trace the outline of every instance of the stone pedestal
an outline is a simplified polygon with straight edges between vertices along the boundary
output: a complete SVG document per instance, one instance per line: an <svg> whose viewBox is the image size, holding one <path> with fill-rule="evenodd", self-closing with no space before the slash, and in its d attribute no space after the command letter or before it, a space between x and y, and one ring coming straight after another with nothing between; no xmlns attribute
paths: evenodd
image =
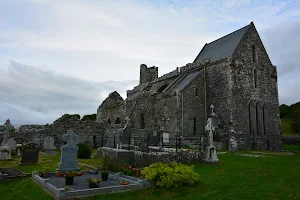
<svg viewBox="0 0 300 200"><path fill-rule="evenodd" d="M204 161L210 163L215 163L219 162L219 160L217 156L216 147L212 146L207 146L205 150L205 154Z"/></svg>
<svg viewBox="0 0 300 200"><path fill-rule="evenodd" d="M3 146L0 146L0 160L7 160L11 159L11 150L9 146L7 145Z"/></svg>

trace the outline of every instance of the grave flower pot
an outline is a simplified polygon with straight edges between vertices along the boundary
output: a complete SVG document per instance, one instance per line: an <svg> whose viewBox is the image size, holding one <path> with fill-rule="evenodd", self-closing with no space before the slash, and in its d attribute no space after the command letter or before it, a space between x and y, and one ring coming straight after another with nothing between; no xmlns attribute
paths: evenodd
<svg viewBox="0 0 300 200"><path fill-rule="evenodd" d="M88 179L89 184L89 188L98 188L99 187L99 183L101 183L102 179L98 178L92 178Z"/></svg>
<svg viewBox="0 0 300 200"><path fill-rule="evenodd" d="M101 178L103 181L107 181L109 173L105 171L104 171L102 172L101 173Z"/></svg>
<svg viewBox="0 0 300 200"><path fill-rule="evenodd" d="M65 184L68 185L73 185L73 181L74 177L65 177Z"/></svg>

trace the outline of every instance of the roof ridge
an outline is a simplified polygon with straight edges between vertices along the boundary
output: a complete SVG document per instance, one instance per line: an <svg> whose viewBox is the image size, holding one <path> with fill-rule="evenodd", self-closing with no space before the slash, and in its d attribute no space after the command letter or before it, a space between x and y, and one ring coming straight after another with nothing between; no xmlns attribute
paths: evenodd
<svg viewBox="0 0 300 200"><path fill-rule="evenodd" d="M241 28L228 34L217 39L209 43L207 43L207 45L211 44L215 42L228 36L241 30L245 28L249 28L251 23L249 24L248 25Z"/></svg>

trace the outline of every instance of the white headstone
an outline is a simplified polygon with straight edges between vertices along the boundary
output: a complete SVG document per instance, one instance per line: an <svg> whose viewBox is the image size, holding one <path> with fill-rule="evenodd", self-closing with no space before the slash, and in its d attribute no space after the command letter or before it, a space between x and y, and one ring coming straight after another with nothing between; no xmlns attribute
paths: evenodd
<svg viewBox="0 0 300 200"><path fill-rule="evenodd" d="M57 148L54 146L54 138L49 136L48 136L44 138L44 145L43 149L48 150L53 150Z"/></svg>
<svg viewBox="0 0 300 200"><path fill-rule="evenodd" d="M8 139L7 143L11 150L16 150L17 146L17 142L12 138Z"/></svg>
<svg viewBox="0 0 300 200"><path fill-rule="evenodd" d="M169 143L169 133L165 132L163 134L163 143Z"/></svg>
<svg viewBox="0 0 300 200"><path fill-rule="evenodd" d="M63 137L68 143L65 145L61 147L61 156L60 163L57 169L63 172L70 171L77 171L79 170L77 160L78 148L80 148L75 145L78 144L77 136L74 131L70 130Z"/></svg>

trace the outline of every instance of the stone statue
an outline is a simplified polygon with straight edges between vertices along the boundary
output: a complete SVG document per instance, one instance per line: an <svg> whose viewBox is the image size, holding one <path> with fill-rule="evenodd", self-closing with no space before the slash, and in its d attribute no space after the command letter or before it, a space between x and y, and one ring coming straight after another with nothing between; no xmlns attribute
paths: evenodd
<svg viewBox="0 0 300 200"><path fill-rule="evenodd" d="M207 131L208 144L209 146L213 146L213 132L215 129L215 128L212 124L212 119L210 118L208 118L206 127L205 128L206 133Z"/></svg>

